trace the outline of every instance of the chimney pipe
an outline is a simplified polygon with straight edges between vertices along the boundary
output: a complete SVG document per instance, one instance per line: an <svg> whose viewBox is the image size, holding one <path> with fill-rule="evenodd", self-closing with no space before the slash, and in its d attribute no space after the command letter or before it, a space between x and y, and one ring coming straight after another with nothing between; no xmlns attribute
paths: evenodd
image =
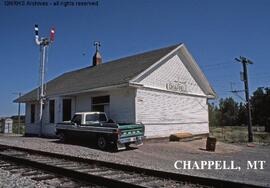
<svg viewBox="0 0 270 188"><path fill-rule="evenodd" d="M94 46L96 47L96 51L93 57L93 63L92 61L93 66L96 66L102 63L102 59L100 53L99 54L99 49L101 45L99 41L95 41L97 42L94 42Z"/></svg>

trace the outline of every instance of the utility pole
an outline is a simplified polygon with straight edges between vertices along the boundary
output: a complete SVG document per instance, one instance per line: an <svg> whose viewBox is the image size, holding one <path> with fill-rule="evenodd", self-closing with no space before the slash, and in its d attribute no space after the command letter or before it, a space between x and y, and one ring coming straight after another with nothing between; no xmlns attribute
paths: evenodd
<svg viewBox="0 0 270 188"><path fill-rule="evenodd" d="M21 109L20 111L21 107L21 103L19 101L18 108L18 134L20 134L21 122L20 113ZM20 92L19 92L19 96L20 98L22 93Z"/></svg>
<svg viewBox="0 0 270 188"><path fill-rule="evenodd" d="M251 111L249 95L248 77L247 68L247 64L252 64L254 63L250 60L244 57L240 56L240 58L235 58L235 60L241 63L242 63L243 67L243 76L242 81L244 82L245 90L246 105L247 109L248 123L248 142L253 142L253 137L252 122Z"/></svg>
<svg viewBox="0 0 270 188"><path fill-rule="evenodd" d="M18 106L18 123L17 134L20 134L21 122L21 114L20 116L21 109L20 111L21 107L21 103L19 101ZM12 93L18 95L19 99L22 95L22 93L20 92L16 93Z"/></svg>
<svg viewBox="0 0 270 188"><path fill-rule="evenodd" d="M44 80L45 76L45 65L47 57L47 51L50 44L53 43L54 39L55 29L53 28L51 29L50 38L51 39L45 38L39 38L38 32L39 32L38 26L36 23L35 28L35 41L38 46L40 46L40 68L40 79L39 98L40 109L39 114L39 119L40 127L39 136L42 136L42 127L43 121L42 123L43 117L43 109L45 98Z"/></svg>

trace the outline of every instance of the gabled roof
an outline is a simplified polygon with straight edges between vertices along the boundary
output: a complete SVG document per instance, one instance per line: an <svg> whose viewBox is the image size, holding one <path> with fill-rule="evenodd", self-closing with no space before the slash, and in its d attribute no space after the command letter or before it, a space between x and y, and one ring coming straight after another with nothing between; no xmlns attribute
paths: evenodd
<svg viewBox="0 0 270 188"><path fill-rule="evenodd" d="M98 65L99 66L92 66L77 70L65 73L48 82L46 86L46 96L50 96L63 95L69 93L81 92L86 91L92 89L123 84L127 83L135 77L150 67L162 58L180 46L181 44L171 46L131 56L130 56ZM37 88L22 96L13 102L25 102L38 100L38 88Z"/></svg>
<svg viewBox="0 0 270 188"><path fill-rule="evenodd" d="M215 98L218 96L217 95L206 78L204 74L184 44L181 44L171 52L155 63L131 80L131 82L139 82L142 80L157 69L163 64L165 63L171 58L176 55L178 55L182 62L185 66L193 78L204 93L205 94L207 98Z"/></svg>

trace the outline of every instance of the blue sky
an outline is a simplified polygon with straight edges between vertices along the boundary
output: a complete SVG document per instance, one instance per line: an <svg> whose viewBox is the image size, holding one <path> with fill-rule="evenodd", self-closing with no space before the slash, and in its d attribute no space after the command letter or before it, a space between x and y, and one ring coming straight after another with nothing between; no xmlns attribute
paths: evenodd
<svg viewBox="0 0 270 188"><path fill-rule="evenodd" d="M234 89L243 89L243 84L240 80L239 72L242 68L241 64L235 63L234 58L241 55L250 58L255 64L249 66L250 82L251 91L258 87L270 85L269 59L270 29L270 0L228 0L224 1L208 0L138 0L134 1L114 0L99 0L99 5L94 7L66 7L8 7L4 5L4 1L0 1L0 60L1 64L0 85L1 89L0 96L0 116L17 114L17 105L11 101L16 98L15 92L27 92L38 85L39 50L34 41L34 24L39 24L41 36L49 35L49 30L53 24L56 29L55 42L49 51L49 59L46 76L49 80L65 72L90 65L94 50L93 41L98 40L102 43L101 51L104 62L117 58L182 42L186 45L220 97L231 96L230 89L230 82L234 83Z"/></svg>

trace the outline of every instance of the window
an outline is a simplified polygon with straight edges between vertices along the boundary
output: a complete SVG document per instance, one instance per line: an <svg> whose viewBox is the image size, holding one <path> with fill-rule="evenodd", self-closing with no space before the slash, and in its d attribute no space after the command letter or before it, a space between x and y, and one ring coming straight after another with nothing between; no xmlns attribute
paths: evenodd
<svg viewBox="0 0 270 188"><path fill-rule="evenodd" d="M78 124L76 125L81 125L81 115L77 114L78 115L74 115L71 121L74 123Z"/></svg>
<svg viewBox="0 0 270 188"><path fill-rule="evenodd" d="M63 121L70 121L71 119L71 104L72 100L70 99L63 99L62 113Z"/></svg>
<svg viewBox="0 0 270 188"><path fill-rule="evenodd" d="M93 97L92 100L92 111L101 112L105 112L110 102L110 96L101 96L97 97ZM108 113L107 111L106 113Z"/></svg>
<svg viewBox="0 0 270 188"><path fill-rule="evenodd" d="M49 103L49 119L50 123L55 123L55 100L50 100Z"/></svg>
<svg viewBox="0 0 270 188"><path fill-rule="evenodd" d="M110 97L108 96L101 96L97 97L93 97L92 100L92 104L95 105L100 104L98 105L102 104L106 104L110 103Z"/></svg>
<svg viewBox="0 0 270 188"><path fill-rule="evenodd" d="M86 124L96 122L97 121L102 122L106 122L107 120L106 116L104 115L106 114L88 114L90 115L86 115L86 120L85 118Z"/></svg>
<svg viewBox="0 0 270 188"><path fill-rule="evenodd" d="M92 111L97 112L104 112L104 105L93 105L92 107Z"/></svg>
<svg viewBox="0 0 270 188"><path fill-rule="evenodd" d="M31 123L35 123L35 104L31 104L30 109L31 120L30 121Z"/></svg>

